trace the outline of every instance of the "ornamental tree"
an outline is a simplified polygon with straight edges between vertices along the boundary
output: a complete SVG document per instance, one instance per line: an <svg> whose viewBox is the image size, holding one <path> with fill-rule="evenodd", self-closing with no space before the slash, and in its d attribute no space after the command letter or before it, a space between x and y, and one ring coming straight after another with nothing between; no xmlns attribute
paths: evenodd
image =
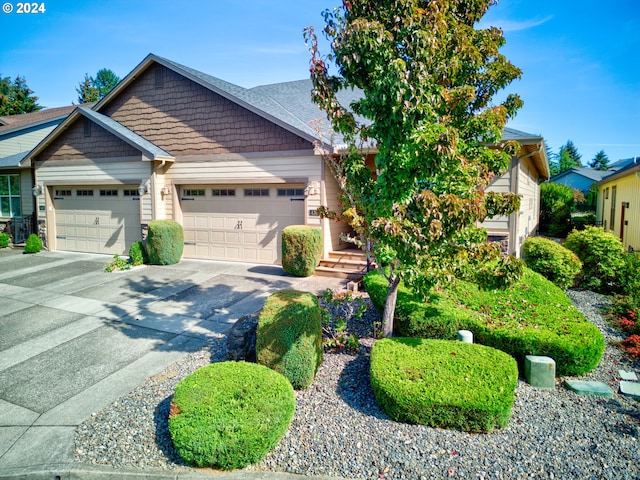
<svg viewBox="0 0 640 480"><path fill-rule="evenodd" d="M506 41L499 28L477 29L477 24L495 0L343 0L341 7L325 12L323 33L331 43L331 54L321 55L314 29L308 26L304 33L311 53L310 71L314 87L312 99L326 113L343 146L338 156L327 155L328 162L342 189L343 217L358 233L353 242L370 251L390 283L383 318L383 332L389 337L392 333L397 289L401 280L415 291L426 295L430 288L457 273L467 261L485 259L499 254L498 246L486 243L486 231L475 226L489 216L511 214L519 205L519 196L485 191L494 178L505 170L518 145L501 141L503 127L523 103L517 95L509 95L501 102L493 102L494 95L522 75L499 51ZM345 105L340 103L338 93L345 89L360 89L359 99ZM375 145L374 170L367 165L366 146Z"/></svg>

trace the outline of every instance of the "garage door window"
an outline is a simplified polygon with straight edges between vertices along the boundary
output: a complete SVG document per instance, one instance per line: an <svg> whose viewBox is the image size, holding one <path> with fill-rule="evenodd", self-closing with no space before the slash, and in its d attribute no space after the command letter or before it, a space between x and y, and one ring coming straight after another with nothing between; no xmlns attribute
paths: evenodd
<svg viewBox="0 0 640 480"><path fill-rule="evenodd" d="M183 195L191 197L198 196L204 196L205 194L205 190L203 189L185 189L183 193Z"/></svg>
<svg viewBox="0 0 640 480"><path fill-rule="evenodd" d="M19 175L14 174L12 175L0 175L0 216L5 217L13 217L21 215L20 186L19 179Z"/></svg>
<svg viewBox="0 0 640 480"><path fill-rule="evenodd" d="M269 195L269 189L244 189L244 196L247 197L268 197Z"/></svg>
<svg viewBox="0 0 640 480"><path fill-rule="evenodd" d="M235 189L213 189L212 192L212 196L217 197L221 197L235 196Z"/></svg>
<svg viewBox="0 0 640 480"><path fill-rule="evenodd" d="M76 196L86 196L90 197L94 196L94 194L93 190L77 190L76 192Z"/></svg>
<svg viewBox="0 0 640 480"><path fill-rule="evenodd" d="M276 194L280 197L296 197L303 196L304 194L304 189L302 188L289 188L285 189L278 189Z"/></svg>
<svg viewBox="0 0 640 480"><path fill-rule="evenodd" d="M103 190L101 188L100 192L100 196L103 197L117 197L118 195L118 191L117 189Z"/></svg>

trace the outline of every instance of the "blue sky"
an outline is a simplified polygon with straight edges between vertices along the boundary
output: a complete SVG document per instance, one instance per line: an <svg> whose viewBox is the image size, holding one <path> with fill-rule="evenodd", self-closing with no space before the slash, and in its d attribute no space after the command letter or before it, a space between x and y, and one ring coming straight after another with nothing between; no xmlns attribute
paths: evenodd
<svg viewBox="0 0 640 480"><path fill-rule="evenodd" d="M78 99L75 89L86 73L93 76L101 68L110 68L122 78L149 53L154 53L245 87L304 78L308 75L308 55L300 32L307 24L322 28L322 11L339 3L335 0L188 0L45 1L45 14L16 14L17 1L9 0L14 12L0 14L0 29L3 39L0 45L0 75L5 76L24 76L44 107L65 106ZM602 148L612 161L640 155L640 5L637 0L581 1L535 0L503 0L491 8L481 24L502 27L508 42L502 52L524 72L522 79L513 83L509 90L521 95L526 104L509 126L544 137L554 152L570 138L576 145L585 164Z"/></svg>

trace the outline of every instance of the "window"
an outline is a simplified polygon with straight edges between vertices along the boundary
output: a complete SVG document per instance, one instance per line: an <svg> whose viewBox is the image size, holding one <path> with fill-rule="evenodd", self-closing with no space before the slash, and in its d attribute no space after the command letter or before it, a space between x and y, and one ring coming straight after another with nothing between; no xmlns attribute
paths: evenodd
<svg viewBox="0 0 640 480"><path fill-rule="evenodd" d="M103 190L101 188L100 192L100 196L118 197L118 193L117 189L113 189Z"/></svg>
<svg viewBox="0 0 640 480"><path fill-rule="evenodd" d="M215 197L224 196L235 196L235 189L213 189L211 194Z"/></svg>
<svg viewBox="0 0 640 480"><path fill-rule="evenodd" d="M280 189L281 188L277 189L277 196L281 197L285 197L304 196L304 189L302 188L292 188Z"/></svg>
<svg viewBox="0 0 640 480"><path fill-rule="evenodd" d="M615 220L615 211L616 199L617 187L612 185L611 190L611 204L610 217L609 226L610 230L614 230Z"/></svg>
<svg viewBox="0 0 640 480"><path fill-rule="evenodd" d="M184 196L205 196L205 190L203 189L186 189L182 192Z"/></svg>
<svg viewBox="0 0 640 480"><path fill-rule="evenodd" d="M269 189L244 189L244 196L247 197L268 197L269 195Z"/></svg>
<svg viewBox="0 0 640 480"><path fill-rule="evenodd" d="M11 174L7 175L0 175L0 216L5 217L12 217L21 216L20 182L18 174Z"/></svg>
<svg viewBox="0 0 640 480"><path fill-rule="evenodd" d="M139 195L137 189L125 189L123 192L124 196L127 197L138 197Z"/></svg>
<svg viewBox="0 0 640 480"><path fill-rule="evenodd" d="M55 192L55 196L58 197L71 196L71 190L65 189L56 189Z"/></svg>
<svg viewBox="0 0 640 480"><path fill-rule="evenodd" d="M93 190L76 190L76 196L93 196L94 194Z"/></svg>

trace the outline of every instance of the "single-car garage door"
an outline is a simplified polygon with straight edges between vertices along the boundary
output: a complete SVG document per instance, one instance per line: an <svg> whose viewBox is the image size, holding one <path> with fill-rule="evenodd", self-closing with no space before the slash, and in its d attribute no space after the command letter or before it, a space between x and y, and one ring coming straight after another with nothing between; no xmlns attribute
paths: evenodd
<svg viewBox="0 0 640 480"><path fill-rule="evenodd" d="M193 185L182 187L180 196L185 239L184 256L190 258L225 260L273 264L280 263L281 235L283 228L290 225L304 224L304 187L300 185L252 185L206 186Z"/></svg>
<svg viewBox="0 0 640 480"><path fill-rule="evenodd" d="M141 239L140 212L140 198L135 185L129 186L69 186L53 187L53 202L55 210L56 238L56 250L112 254L127 254L132 243Z"/></svg>

